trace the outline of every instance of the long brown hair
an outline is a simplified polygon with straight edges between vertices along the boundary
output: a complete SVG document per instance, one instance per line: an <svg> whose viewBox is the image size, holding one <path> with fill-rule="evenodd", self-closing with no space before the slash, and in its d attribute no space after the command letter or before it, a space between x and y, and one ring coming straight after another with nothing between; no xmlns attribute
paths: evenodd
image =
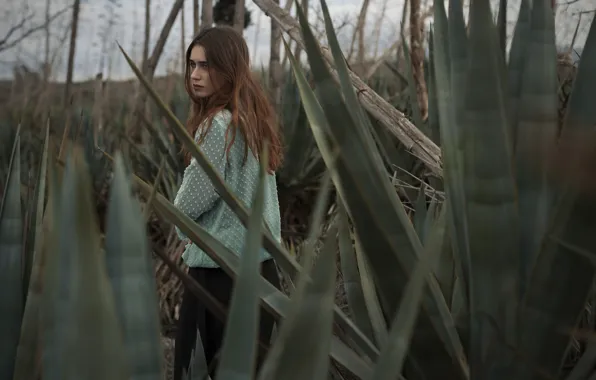
<svg viewBox="0 0 596 380"><path fill-rule="evenodd" d="M186 52L185 87L192 101L192 107L186 126L189 134L194 137L200 125L204 125L200 134L199 143L203 140L210 128L214 117L220 110L227 109L232 113L232 122L226 133L226 141L229 141L226 150L226 155L234 142L238 129L245 140L244 160L246 160L249 148L258 160L262 151L265 139L269 142L269 161L268 170L271 174L281 165L283 158L283 149L277 115L266 94L251 72L248 47L243 37L231 27L225 26L203 28L190 44ZM214 94L206 98L197 98L193 93L190 82L191 71L190 62L191 50L198 45L204 48L211 79L218 86ZM186 162L190 161L189 153L185 152ZM231 139L227 138L231 131Z"/></svg>

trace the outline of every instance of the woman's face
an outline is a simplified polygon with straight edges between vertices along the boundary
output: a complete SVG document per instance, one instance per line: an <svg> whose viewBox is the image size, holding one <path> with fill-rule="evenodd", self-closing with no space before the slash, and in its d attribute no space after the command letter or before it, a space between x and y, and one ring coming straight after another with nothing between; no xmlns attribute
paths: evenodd
<svg viewBox="0 0 596 380"><path fill-rule="evenodd" d="M190 86L195 96L202 98L211 96L216 91L211 77L210 76L209 66L206 57L205 51L203 47L199 45L195 45L191 50L189 66L191 71L190 76Z"/></svg>

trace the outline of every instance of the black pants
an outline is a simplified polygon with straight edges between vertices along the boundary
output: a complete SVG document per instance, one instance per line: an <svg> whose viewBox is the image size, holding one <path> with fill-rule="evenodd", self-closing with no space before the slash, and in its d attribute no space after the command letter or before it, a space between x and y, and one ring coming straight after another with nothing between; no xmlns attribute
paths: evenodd
<svg viewBox="0 0 596 380"><path fill-rule="evenodd" d="M205 307L189 290L185 289L179 313L179 318L175 344L174 375L174 380L181 380L183 371L187 371L191 359L192 351L195 347L198 327L205 353L207 365L212 369L210 376L214 378L216 366L211 363L219 352L223 342L224 324ZM228 308L234 284L232 280L222 268L189 268L189 275L217 299L224 307ZM269 343L275 320L268 312L261 307L259 328L261 341ZM280 290L280 280L274 261L270 259L261 263L261 273L264 278ZM260 354L258 358L257 367L261 365L264 358Z"/></svg>

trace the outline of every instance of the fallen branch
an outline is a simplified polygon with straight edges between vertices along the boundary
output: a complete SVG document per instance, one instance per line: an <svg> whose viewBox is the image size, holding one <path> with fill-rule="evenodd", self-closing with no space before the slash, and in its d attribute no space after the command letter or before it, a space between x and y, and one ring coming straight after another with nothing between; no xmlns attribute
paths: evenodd
<svg viewBox="0 0 596 380"><path fill-rule="evenodd" d="M375 92L354 73L349 71L351 82L363 107L369 112L407 148L410 152L424 163L433 175L442 178L442 169L440 148L426 136L414 125L403 114ZM279 24L282 29L299 45L304 49L304 43L302 39L299 23L287 12L271 0L252 0L258 7ZM333 66L334 60L329 48L325 46L320 46L323 56L329 65L332 76L338 81L339 77Z"/></svg>

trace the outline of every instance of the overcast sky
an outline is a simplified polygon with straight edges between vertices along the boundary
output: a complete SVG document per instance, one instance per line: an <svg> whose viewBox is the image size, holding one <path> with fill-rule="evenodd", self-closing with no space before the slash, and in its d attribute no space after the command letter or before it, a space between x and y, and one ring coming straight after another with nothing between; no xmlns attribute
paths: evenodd
<svg viewBox="0 0 596 380"><path fill-rule="evenodd" d="M81 0L81 9L74 80L84 80L95 76L104 66L104 74L116 79L132 77L132 72L125 62L115 44L116 39L138 63L141 54L144 32L144 0ZM394 42L401 18L403 0L386 0L386 7L383 13L383 0L371 0L367 20L367 46L371 55L375 49L375 26L382 13L386 16L382 19L378 48L379 53ZM12 66L21 61L32 69L37 69L44 58L45 34L41 32L31 36L14 48L0 52L0 78L12 77ZM252 12L253 25L245 30L245 36L251 51L254 66L266 65L269 57L270 21L251 0L247 0L247 6ZM596 0L571 0L572 4L564 5L570 0L559 0L557 15L557 42L561 45L569 45L582 11L596 10ZM46 0L2 0L0 7L0 41L12 26L21 19L26 7L35 16L31 25L43 23ZM326 0L336 26L343 25L339 33L340 39L347 48L362 0ZM51 49L56 55L53 79L64 80L69 36L61 47L60 41L67 35L71 15L68 11L53 24ZM181 42L181 24L179 16L167 41L165 52L158 65L158 76L170 70L180 70ZM152 0L152 24L151 43L154 44L169 12L173 0ZM575 47L583 46L594 12L581 15L581 21ZM185 1L185 45L192 39L192 1ZM520 0L509 0L508 24L510 34L517 15ZM74 0L52 0L52 13L69 6ZM314 11L321 6L318 0L310 0ZM433 0L426 0L427 5ZM282 5L287 0L281 0Z"/></svg>

